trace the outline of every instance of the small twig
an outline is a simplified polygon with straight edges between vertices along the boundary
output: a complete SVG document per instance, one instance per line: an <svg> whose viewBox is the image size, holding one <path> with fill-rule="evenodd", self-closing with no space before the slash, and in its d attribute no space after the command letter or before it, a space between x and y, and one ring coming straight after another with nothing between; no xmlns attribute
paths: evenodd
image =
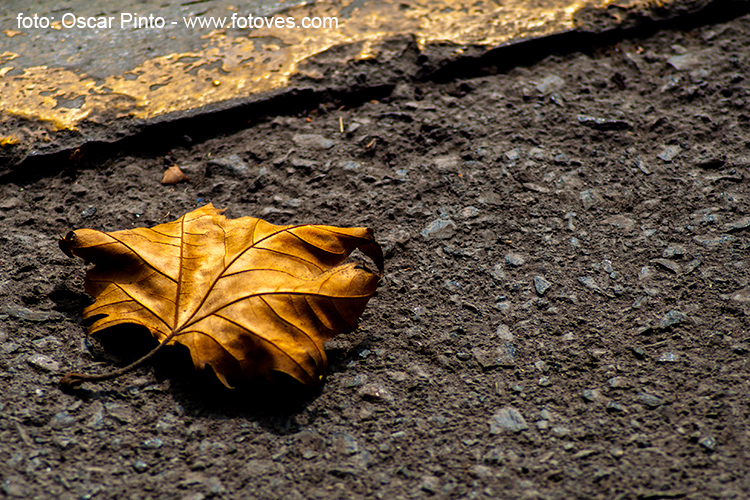
<svg viewBox="0 0 750 500"><path fill-rule="evenodd" d="M145 355L129 365L117 370L102 374L86 374L74 372L66 374L59 382L60 387L65 390L74 389L84 382L101 381L117 378L131 371L145 363L161 350L165 345L177 335L177 331L173 331L157 346Z"/></svg>

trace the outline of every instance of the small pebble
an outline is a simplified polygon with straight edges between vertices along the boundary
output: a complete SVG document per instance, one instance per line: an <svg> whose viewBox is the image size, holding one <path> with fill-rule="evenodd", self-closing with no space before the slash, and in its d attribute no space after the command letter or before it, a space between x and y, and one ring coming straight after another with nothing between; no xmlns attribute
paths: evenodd
<svg viewBox="0 0 750 500"><path fill-rule="evenodd" d="M204 483L204 487L208 490L209 496L213 498L221 495L221 494L226 492L226 489L219 478L215 476L213 476L206 479Z"/></svg>
<svg viewBox="0 0 750 500"><path fill-rule="evenodd" d="M642 281L650 280L654 275L654 270L651 266L645 266L640 269L638 276L638 279Z"/></svg>
<svg viewBox="0 0 750 500"><path fill-rule="evenodd" d="M685 274L689 274L699 267L701 263L701 261L697 259L695 259L688 263L685 269Z"/></svg>
<svg viewBox="0 0 750 500"><path fill-rule="evenodd" d="M36 368L44 371L53 372L58 372L60 369L60 363L54 360L48 356L40 354L33 354L26 360L30 365Z"/></svg>
<svg viewBox="0 0 750 500"><path fill-rule="evenodd" d="M448 155L444 156L440 156L433 159L433 163L437 168L438 172L456 172L459 166L461 161L458 155Z"/></svg>
<svg viewBox="0 0 750 500"><path fill-rule="evenodd" d="M291 165L296 168L302 171L307 172L311 171L316 165L314 161L302 158L293 157L290 161Z"/></svg>
<svg viewBox="0 0 750 500"><path fill-rule="evenodd" d="M584 276L579 278L579 282L594 292L598 293L602 295L606 295L604 291L600 287L592 276Z"/></svg>
<svg viewBox="0 0 750 500"><path fill-rule="evenodd" d="M616 389L625 389L631 387L631 385L628 379L624 377L613 377L608 380L609 386Z"/></svg>
<svg viewBox="0 0 750 500"><path fill-rule="evenodd" d="M561 426L556 426L551 429L552 433L556 435L558 437L565 437L570 435L571 434L571 430L569 428Z"/></svg>
<svg viewBox="0 0 750 500"><path fill-rule="evenodd" d="M712 237L713 236L705 236L695 235L693 239L710 250L715 250L725 245L734 243L738 239L731 235L724 235Z"/></svg>
<svg viewBox="0 0 750 500"><path fill-rule="evenodd" d="M20 348L20 344L19 344L15 342L6 342L0 348L0 352L7 354L11 354L16 351Z"/></svg>
<svg viewBox="0 0 750 500"><path fill-rule="evenodd" d="M105 417L104 416L104 407L101 402L98 401L91 405L92 412L88 419L86 423L87 426L93 428L99 428L103 425Z"/></svg>
<svg viewBox="0 0 750 500"><path fill-rule="evenodd" d="M659 329L666 329L678 324L682 323L688 319L687 315L679 311L675 310L671 310L662 318L659 324Z"/></svg>
<svg viewBox="0 0 750 500"><path fill-rule="evenodd" d="M376 402L381 402L390 403L394 401L394 398L391 392L385 387L376 383L370 383L363 386L357 393L364 399Z"/></svg>
<svg viewBox="0 0 750 500"><path fill-rule="evenodd" d="M476 348L472 349L472 353L477 362L484 368L490 368L499 366L509 367L515 365L515 357L516 351L514 345L507 342L500 346L492 349L486 349ZM460 351L456 357L465 361Z"/></svg>
<svg viewBox="0 0 750 500"><path fill-rule="evenodd" d="M33 310L13 304L4 304L0 309L0 313L5 314L20 319L35 322L58 321L63 319L64 317L61 313L54 311L41 311Z"/></svg>
<svg viewBox="0 0 750 500"><path fill-rule="evenodd" d="M670 352L665 352L661 354L662 355L658 358L658 362L665 363L674 363L678 362L678 356Z"/></svg>
<svg viewBox="0 0 750 500"><path fill-rule="evenodd" d="M597 130L609 131L614 130L623 130L631 128L631 124L627 121L616 119L600 117L596 117L585 115L578 115L577 119L579 123L590 127Z"/></svg>
<svg viewBox="0 0 750 500"><path fill-rule="evenodd" d="M26 482L22 476L18 475L10 475L5 477L1 484L2 489L8 497L21 498L30 498L30 492Z"/></svg>
<svg viewBox="0 0 750 500"><path fill-rule="evenodd" d="M490 272L491 276L496 280L499 281L503 281L506 277L502 264L495 264Z"/></svg>
<svg viewBox="0 0 750 500"><path fill-rule="evenodd" d="M295 134L292 139L296 146L303 148L322 150L330 149L334 146L334 142L318 134Z"/></svg>
<svg viewBox="0 0 750 500"><path fill-rule="evenodd" d="M686 52L670 57L667 61L667 63L677 70L680 71L685 71L701 67L704 63L702 60L700 53L694 53ZM674 48L678 47L673 45Z"/></svg>
<svg viewBox="0 0 750 500"><path fill-rule="evenodd" d="M143 461L136 459L132 464L133 467L136 472L141 473L145 472L149 469L149 465Z"/></svg>
<svg viewBox="0 0 750 500"><path fill-rule="evenodd" d="M588 389L584 389L581 394L582 398L585 400L589 402L593 402L597 400L598 399L598 395L595 391L595 390Z"/></svg>
<svg viewBox="0 0 750 500"><path fill-rule="evenodd" d="M163 444L162 440L154 437L146 440L142 443L142 447L145 449L153 449L153 450L161 448Z"/></svg>
<svg viewBox="0 0 750 500"><path fill-rule="evenodd" d="M489 420L490 430L490 434L499 434L506 431L513 432L519 432L528 429L528 426L522 414L516 409L512 407L503 407Z"/></svg>
<svg viewBox="0 0 750 500"><path fill-rule="evenodd" d="M50 422L50 426L54 429L62 429L70 426L76 422L76 418L65 411L58 413L54 415Z"/></svg>
<svg viewBox="0 0 750 500"><path fill-rule="evenodd" d="M368 380L368 376L365 374L359 374L352 377L347 377L342 379L342 384L346 387L352 388L355 387L360 387L366 384Z"/></svg>
<svg viewBox="0 0 750 500"><path fill-rule="evenodd" d="M536 89L543 95L547 95L560 90L565 86L565 80L557 75L549 75L544 78L536 85ZM544 152L539 148L533 148L530 152L531 157L539 155L536 151Z"/></svg>
<svg viewBox="0 0 750 500"><path fill-rule="evenodd" d="M97 207L92 206L85 209L81 212L81 217L84 218L89 218L95 215L97 211Z"/></svg>
<svg viewBox="0 0 750 500"><path fill-rule="evenodd" d="M714 439L712 436L708 436L704 438L699 440L698 442L705 450L710 451L714 451L717 445L715 438Z"/></svg>
<svg viewBox="0 0 750 500"><path fill-rule="evenodd" d="M426 240L439 239L448 239L452 237L456 230L456 225L451 219L438 219L427 224L421 232L422 237Z"/></svg>
<svg viewBox="0 0 750 500"><path fill-rule="evenodd" d="M612 401L611 401L607 403L606 407L606 411L613 413L620 413L625 411L623 407L619 403Z"/></svg>
<svg viewBox="0 0 750 500"><path fill-rule="evenodd" d="M468 310L474 313L479 313L480 309L474 304L469 302L463 302L462 305L463 308Z"/></svg>
<svg viewBox="0 0 750 500"><path fill-rule="evenodd" d="M339 433L334 436L333 442L334 448L340 453L346 455L354 455L360 451L359 446L355 438L351 435L347 433Z"/></svg>
<svg viewBox="0 0 750 500"><path fill-rule="evenodd" d="M563 153L560 153L554 157L554 162L557 164L562 165L566 165L569 163L569 159L567 155Z"/></svg>
<svg viewBox="0 0 750 500"><path fill-rule="evenodd" d="M22 203L21 199L17 197L8 197L0 201L0 210L8 210L19 207Z"/></svg>
<svg viewBox="0 0 750 500"><path fill-rule="evenodd" d="M657 259L652 259L651 262L652 263L675 274L680 274L681 270L681 266L673 261L666 259L659 258Z"/></svg>
<svg viewBox="0 0 750 500"><path fill-rule="evenodd" d="M248 165L236 154L232 154L226 157L213 158L208 161L208 164L212 171L217 170L222 172L243 175L247 175L249 171Z"/></svg>
<svg viewBox="0 0 750 500"><path fill-rule="evenodd" d="M662 398L652 395L644 393L638 393L637 396L639 402L648 407L655 408L664 404L664 400Z"/></svg>
<svg viewBox="0 0 750 500"><path fill-rule="evenodd" d="M534 286L538 295L541 297L552 287L551 283L541 276L537 276L533 278Z"/></svg>
<svg viewBox="0 0 750 500"><path fill-rule="evenodd" d="M438 477L431 475L426 475L422 477L420 485L420 489L428 493L433 494L439 490L440 486L440 480Z"/></svg>
<svg viewBox="0 0 750 500"><path fill-rule="evenodd" d="M524 265L526 261L522 255L517 253L511 252L505 256L505 263L512 266L518 267Z"/></svg>
<svg viewBox="0 0 750 500"><path fill-rule="evenodd" d="M369 357L371 353L371 351L367 349L362 349L357 353L358 355L361 359L365 359Z"/></svg>
<svg viewBox="0 0 750 500"><path fill-rule="evenodd" d="M104 406L108 415L123 424L131 424L137 420L131 407L121 403L107 402Z"/></svg>
<svg viewBox="0 0 750 500"><path fill-rule="evenodd" d="M750 229L750 217L744 217L733 222L725 224L724 227L726 231L737 231L746 229Z"/></svg>
<svg viewBox="0 0 750 500"><path fill-rule="evenodd" d="M55 350L62 346L62 343L59 338L49 335L42 338L31 341L33 345L36 350Z"/></svg>
<svg viewBox="0 0 750 500"><path fill-rule="evenodd" d="M479 210L476 208L472 206L468 206L464 208L463 208L460 213L460 217L464 219L468 219L476 217L479 215Z"/></svg>
<svg viewBox="0 0 750 500"><path fill-rule="evenodd" d="M583 205L586 210L590 209L600 201L601 197L597 195L595 191L591 189L589 189L579 193L580 199Z"/></svg>
<svg viewBox="0 0 750 500"><path fill-rule="evenodd" d="M651 170L650 170L648 165L643 159L639 158L635 158L633 162L633 163L643 174L647 175L651 175Z"/></svg>
<svg viewBox="0 0 750 500"><path fill-rule="evenodd" d="M671 162L681 151L681 146L672 145L670 146L664 146L661 151L657 156L661 159L666 162Z"/></svg>
<svg viewBox="0 0 750 500"><path fill-rule="evenodd" d="M575 453L573 456L574 459L581 459L586 458L590 456L595 455L599 453L599 451L591 449L586 449Z"/></svg>
<svg viewBox="0 0 750 500"><path fill-rule="evenodd" d="M496 334L500 339L509 342L513 342L514 338L509 326L505 324L500 324L496 330Z"/></svg>

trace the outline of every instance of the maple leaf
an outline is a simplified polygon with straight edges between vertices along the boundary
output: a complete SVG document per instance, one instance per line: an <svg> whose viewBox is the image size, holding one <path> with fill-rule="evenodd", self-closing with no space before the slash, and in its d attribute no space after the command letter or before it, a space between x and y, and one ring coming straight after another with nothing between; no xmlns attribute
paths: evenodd
<svg viewBox="0 0 750 500"><path fill-rule="evenodd" d="M337 334L353 330L368 301L374 293L383 270L383 254L370 229L313 225L279 226L254 218L228 219L210 204L186 214L175 221L155 226L107 233L85 228L69 233L60 241L61 249L70 256L76 255L96 265L86 274L85 289L96 301L84 310L84 319L95 319L89 328L89 334L120 324L144 325L164 345L178 343L188 347L195 367L202 370L209 364L220 380L229 387L228 377L269 376L272 371L284 372L306 384L319 384L326 369L326 356L322 344ZM380 274L371 271L358 262L343 263L357 247L374 261ZM104 377L70 374L61 383L69 385Z"/></svg>

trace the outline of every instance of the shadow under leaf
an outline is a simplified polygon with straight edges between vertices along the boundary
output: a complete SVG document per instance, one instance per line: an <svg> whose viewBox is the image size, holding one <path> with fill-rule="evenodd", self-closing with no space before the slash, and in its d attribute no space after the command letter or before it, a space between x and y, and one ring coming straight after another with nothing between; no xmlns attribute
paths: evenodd
<svg viewBox="0 0 750 500"><path fill-rule="evenodd" d="M141 390L132 384L134 374L143 373L144 368L152 370L157 382L168 380L169 392L186 414L194 417L222 419L242 417L255 421L270 432L284 434L296 432L298 427L293 417L301 412L322 393L322 386L310 387L281 372L273 372L273 381L260 378L253 380L229 379L234 388L226 388L209 368L202 372L195 370L187 347L178 344L165 347L146 363L120 379L120 387L112 387L118 380L99 382L110 386L92 390L82 386L75 390L76 395L85 400L116 397L120 392ZM139 326L126 324L112 327L87 337L87 345L94 359L114 364L112 371L135 362L159 345L147 329Z"/></svg>

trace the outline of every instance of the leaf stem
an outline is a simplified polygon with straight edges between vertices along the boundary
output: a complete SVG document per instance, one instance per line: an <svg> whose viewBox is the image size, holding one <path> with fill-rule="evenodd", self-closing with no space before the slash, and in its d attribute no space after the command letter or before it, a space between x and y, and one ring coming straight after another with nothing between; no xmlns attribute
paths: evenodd
<svg viewBox="0 0 750 500"><path fill-rule="evenodd" d="M146 354L131 364L117 370L102 374L86 374L74 372L66 374L59 382L60 387L65 390L70 390L76 388L84 382L102 381L117 378L131 371L145 363L155 355L171 340L178 334L176 330L170 333L162 342Z"/></svg>

